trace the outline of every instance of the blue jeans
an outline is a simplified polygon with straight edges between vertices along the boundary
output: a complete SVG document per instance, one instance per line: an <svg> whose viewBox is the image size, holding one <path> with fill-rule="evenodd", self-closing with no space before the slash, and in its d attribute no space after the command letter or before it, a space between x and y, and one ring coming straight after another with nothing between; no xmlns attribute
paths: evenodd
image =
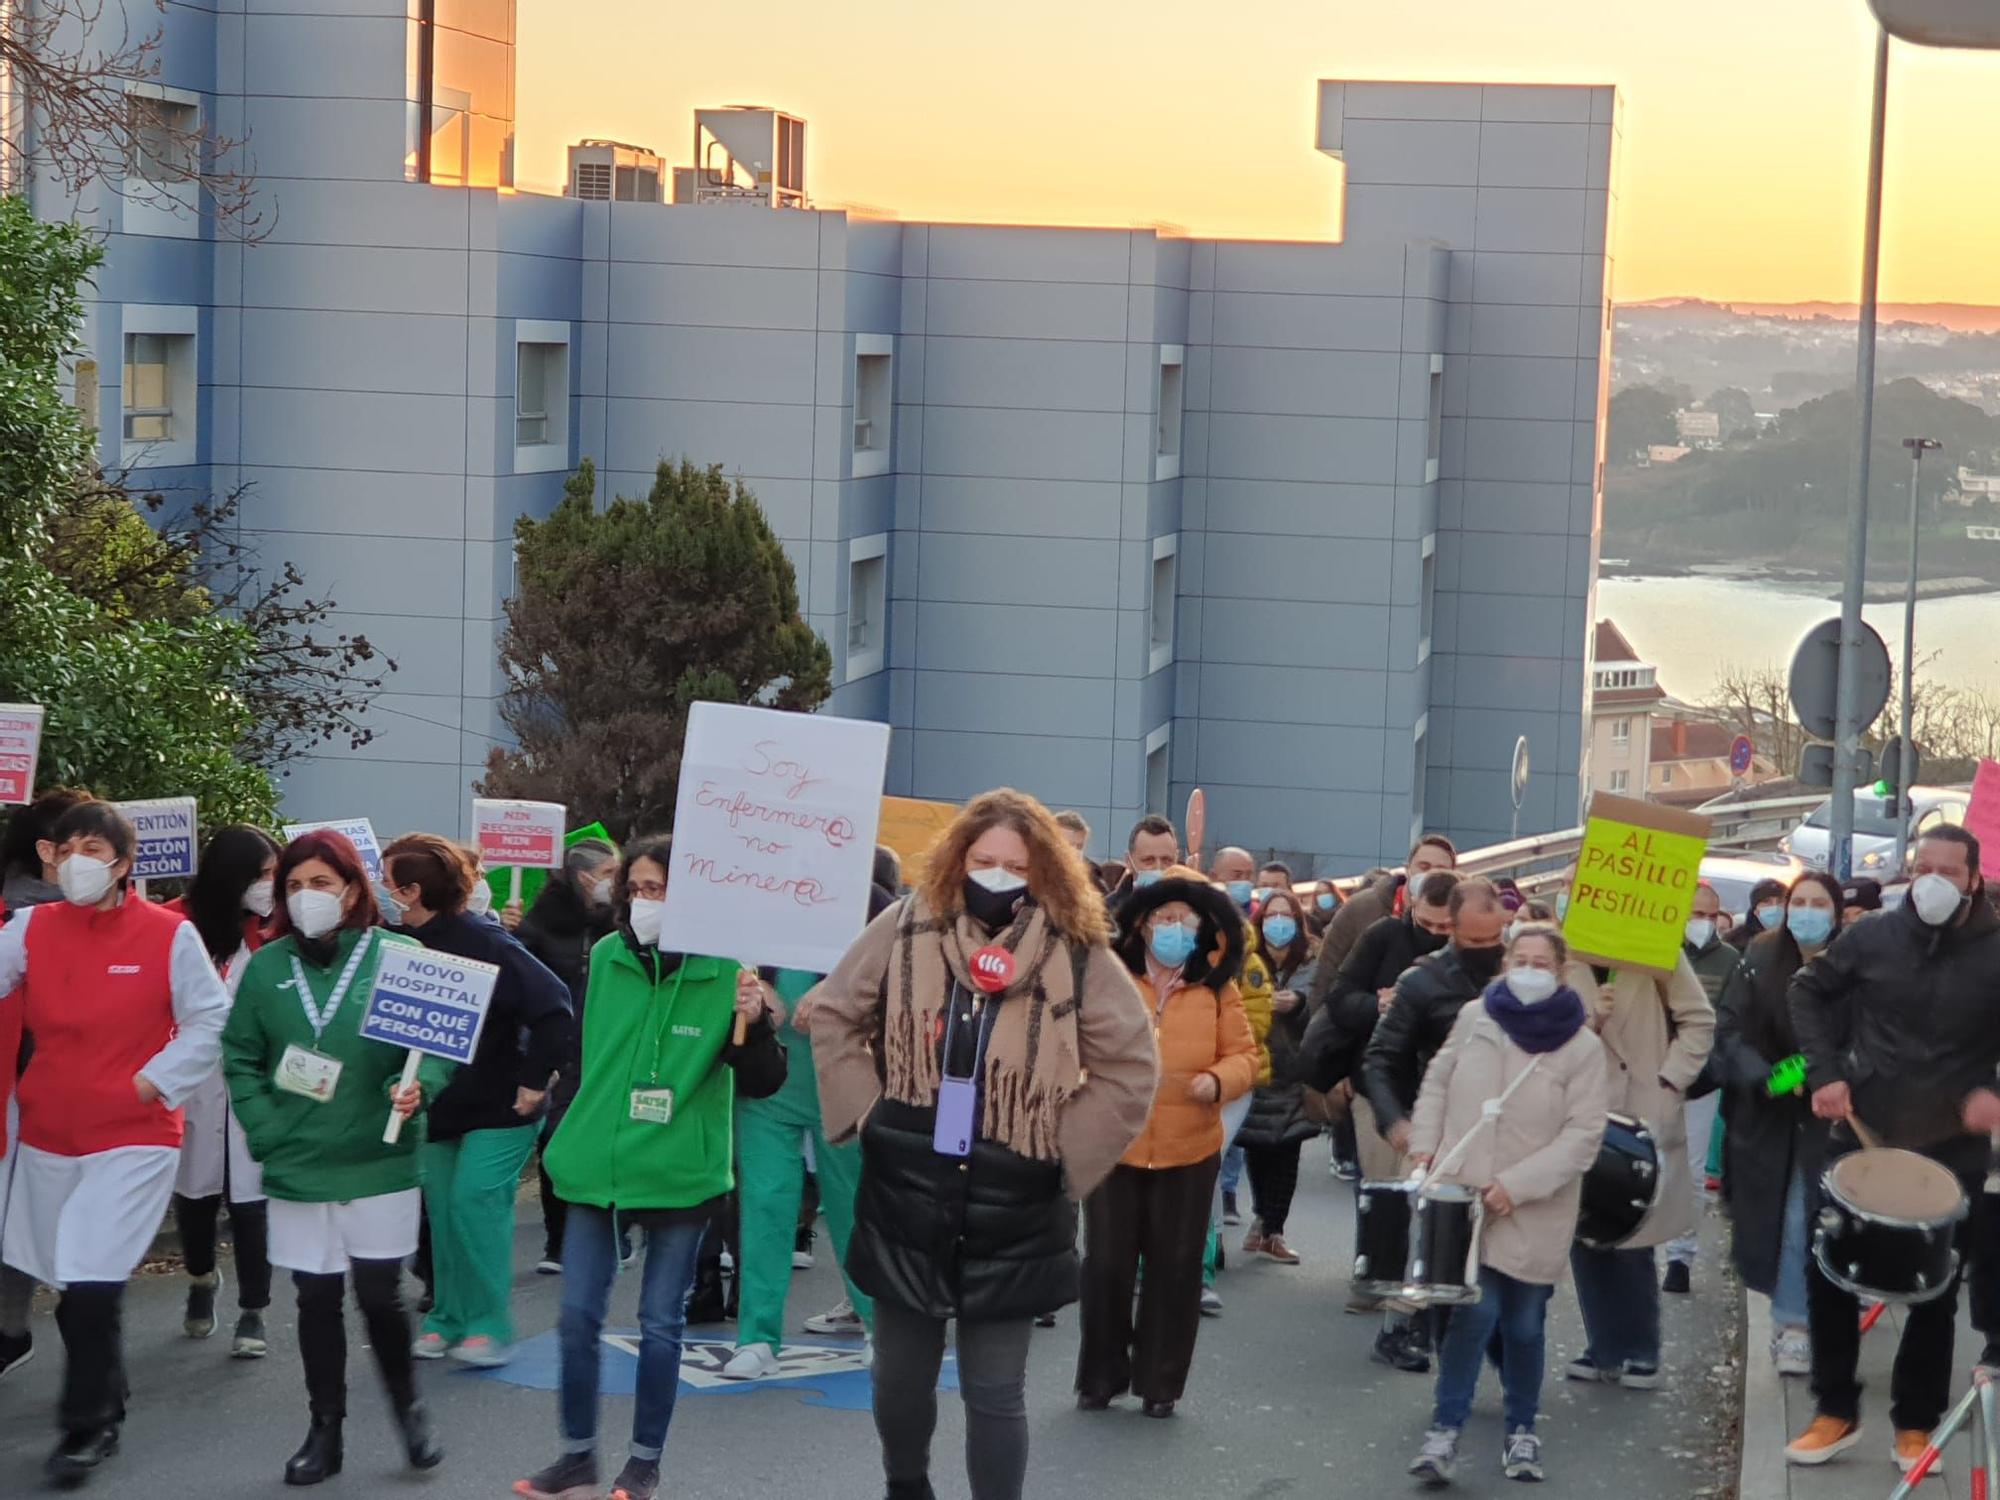
<svg viewBox="0 0 2000 1500"><path fill-rule="evenodd" d="M1232 1145L1225 1151L1220 1174L1219 1191L1233 1195L1237 1190L1244 1170L1245 1160L1243 1148Z"/></svg>
<svg viewBox="0 0 2000 1500"><path fill-rule="evenodd" d="M1579 1244L1572 1246L1571 1267L1587 1337L1587 1357L1601 1370L1616 1371L1628 1363L1657 1368L1660 1356L1660 1294L1652 1248L1594 1250Z"/></svg>
<svg viewBox="0 0 2000 1500"><path fill-rule="evenodd" d="M612 1212L600 1208L571 1204L564 1229L562 1302L559 1326L560 1354L559 1416L566 1451L587 1452L596 1449L602 1328L619 1259ZM656 1460L661 1452L677 1399L686 1305L706 1224L698 1221L674 1223L648 1231L639 1300L640 1344L630 1453L636 1458Z"/></svg>
<svg viewBox="0 0 2000 1500"><path fill-rule="evenodd" d="M1545 1318L1553 1287L1523 1282L1487 1266L1480 1267L1481 1301L1453 1308L1440 1353L1433 1426L1457 1430L1465 1426L1489 1344L1496 1330L1500 1337L1503 1402L1507 1432L1534 1429L1545 1363Z"/></svg>
<svg viewBox="0 0 2000 1500"><path fill-rule="evenodd" d="M1809 1322L1808 1308L1807 1263L1810 1252L1806 1220L1806 1184L1804 1175L1795 1168L1787 1185L1781 1228L1777 1276L1771 1299L1771 1319L1777 1328L1805 1328Z"/></svg>

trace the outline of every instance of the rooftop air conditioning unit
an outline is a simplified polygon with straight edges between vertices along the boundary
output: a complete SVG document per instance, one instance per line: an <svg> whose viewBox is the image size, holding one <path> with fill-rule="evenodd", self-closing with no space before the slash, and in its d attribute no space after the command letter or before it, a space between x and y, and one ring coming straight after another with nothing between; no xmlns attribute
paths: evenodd
<svg viewBox="0 0 2000 1500"><path fill-rule="evenodd" d="M588 139L568 148L569 176L567 195L580 200L663 203L667 167L662 157L647 148L606 140Z"/></svg>
<svg viewBox="0 0 2000 1500"><path fill-rule="evenodd" d="M674 171L675 203L732 203L785 208L805 208L808 202L805 183L805 120L776 110L752 105L696 111L693 167Z"/></svg>

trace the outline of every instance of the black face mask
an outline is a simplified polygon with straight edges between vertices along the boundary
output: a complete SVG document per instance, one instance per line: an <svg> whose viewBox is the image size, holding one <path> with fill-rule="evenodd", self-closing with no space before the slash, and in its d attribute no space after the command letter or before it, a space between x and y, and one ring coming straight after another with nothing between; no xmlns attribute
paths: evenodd
<svg viewBox="0 0 2000 1500"><path fill-rule="evenodd" d="M1465 973L1483 986L1497 976L1504 956L1504 948L1496 945L1491 947L1471 948L1460 947L1456 949L1460 965Z"/></svg>
<svg viewBox="0 0 2000 1500"><path fill-rule="evenodd" d="M1448 935L1433 932L1412 921L1410 924L1414 939L1415 952L1420 956L1437 952L1445 946L1449 940Z"/></svg>
<svg viewBox="0 0 2000 1500"><path fill-rule="evenodd" d="M1002 894L990 891L967 876L962 883L963 895L969 914L989 929L997 932L1011 924L1017 907L1029 897L1026 886Z"/></svg>

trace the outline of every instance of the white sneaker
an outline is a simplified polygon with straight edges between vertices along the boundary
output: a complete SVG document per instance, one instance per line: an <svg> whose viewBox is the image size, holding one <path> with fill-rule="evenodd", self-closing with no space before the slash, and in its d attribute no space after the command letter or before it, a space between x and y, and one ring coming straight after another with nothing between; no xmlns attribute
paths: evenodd
<svg viewBox="0 0 2000 1500"><path fill-rule="evenodd" d="M1201 1291L1199 1307L1200 1315L1208 1317L1219 1317L1223 1313L1223 1301L1212 1287L1204 1286Z"/></svg>
<svg viewBox="0 0 2000 1500"><path fill-rule="evenodd" d="M1782 1376L1808 1376L1811 1372L1812 1348L1809 1332L1805 1329L1787 1328L1776 1334L1771 1341L1771 1354L1776 1372Z"/></svg>
<svg viewBox="0 0 2000 1500"><path fill-rule="evenodd" d="M806 1318L803 1325L806 1332L822 1335L851 1335L864 1332L863 1321L852 1305L851 1299L843 1298L838 1304L824 1312Z"/></svg>
<svg viewBox="0 0 2000 1500"><path fill-rule="evenodd" d="M719 1267L724 1273L732 1272L735 1268L735 1261L731 1251L724 1247L719 1254Z"/></svg>
<svg viewBox="0 0 2000 1500"><path fill-rule="evenodd" d="M734 1380L750 1380L775 1374L780 1368L778 1359L771 1345L760 1342L744 1346L728 1361L720 1372L723 1378Z"/></svg>

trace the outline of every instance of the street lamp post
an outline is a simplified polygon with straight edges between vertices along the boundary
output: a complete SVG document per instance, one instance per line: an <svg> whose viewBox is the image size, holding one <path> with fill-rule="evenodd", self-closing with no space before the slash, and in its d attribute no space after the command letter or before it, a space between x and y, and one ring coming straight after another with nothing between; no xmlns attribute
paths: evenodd
<svg viewBox="0 0 2000 1500"><path fill-rule="evenodd" d="M1902 656L1900 717L1901 721L1901 761L1894 769L1897 787L1897 832L1894 871L1900 874L1904 867L1910 820L1915 811L1909 783L1915 758L1913 728L1913 676L1915 619L1918 591L1919 534L1919 483L1923 453L1940 448L1939 441L1920 436L1903 438L1902 445L1911 452L1908 562Z"/></svg>

